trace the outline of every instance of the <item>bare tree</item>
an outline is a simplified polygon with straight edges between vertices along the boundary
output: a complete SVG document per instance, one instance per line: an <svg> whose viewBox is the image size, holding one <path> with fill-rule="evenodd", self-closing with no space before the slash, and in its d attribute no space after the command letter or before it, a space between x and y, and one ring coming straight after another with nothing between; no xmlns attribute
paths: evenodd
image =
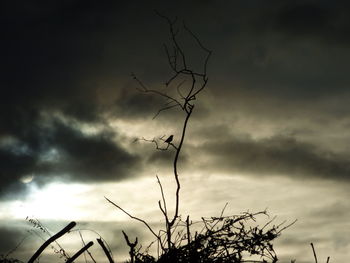
<svg viewBox="0 0 350 263"><path fill-rule="evenodd" d="M184 118L179 142L176 144L173 140L173 134L167 137L163 136L157 139L150 139L142 138L142 140L154 143L157 150L165 151L172 147L175 151L175 155L173 161L173 172L176 183L175 204L175 210L172 216L168 210L161 182L157 175L158 184L161 190L162 201L157 202L164 217L166 225L166 232L167 248L171 249L174 245L172 238L172 230L179 216L180 198L180 192L181 186L179 178L178 165L179 157L181 153L185 138L189 120L195 107L195 103L197 96L201 93L208 83L207 68L208 62L212 52L204 46L196 35L183 23L183 28L193 39L197 43L199 48L205 52L205 57L202 70L198 71L189 66L185 52L178 41L179 30L175 28L178 19L172 20L158 13L157 14L168 22L171 41L171 47L164 44L164 49L168 59L168 63L173 73L171 77L166 81L165 86L173 88L175 83L176 92L176 96L154 89L148 87L134 74L131 75L139 85L138 90L143 93L150 93L164 98L166 101L163 107L159 109L154 118L158 116L161 112L174 108L179 108L184 114ZM165 248L160 238L145 221L132 216L119 206L110 200L106 198L107 200L132 218L144 223L151 232L160 241L162 249ZM165 143L165 147L162 147L159 142ZM177 80L182 80L177 84Z"/></svg>
<svg viewBox="0 0 350 263"><path fill-rule="evenodd" d="M144 220L134 216L108 198L105 199L131 218L144 224L155 237L161 252L157 262L266 262L277 262L277 257L273 248L272 242L288 226L282 228L282 224L268 227L274 219L270 220L262 227L246 227L246 221L255 221L256 216L267 215L266 211L255 213L246 212L241 215L229 216L223 216L224 209L219 217L204 218L199 222L202 228L193 235L190 228L195 224L187 218L185 222L180 219L180 191L181 187L178 169L179 157L182 151L190 118L195 108L195 102L199 94L204 90L208 83L207 66L212 52L204 46L197 36L183 23L181 29L189 35L203 53L204 57L201 70L195 69L188 60L185 50L181 45L179 39L180 30L176 27L177 19L172 20L158 13L167 23L169 27L171 45L163 45L172 74L165 84L167 90L172 89L172 94L156 89L150 88L134 74L131 75L138 84L138 90L143 93L156 95L165 99L165 104L156 112L154 119L163 112L176 107L184 113L179 141L175 143L173 134L151 139L144 138L140 139L154 144L157 150L164 151L171 149L175 150L173 161L173 173L176 184L175 199L175 208L172 214L168 209L162 184L158 176L156 176L161 191L161 198L158 202L159 208L163 215L165 223L165 230L156 231ZM130 249L131 262L156 262L154 258L147 253L135 252L137 242L131 243L126 233L122 232ZM262 260L245 260L246 253L250 256L257 256Z"/></svg>

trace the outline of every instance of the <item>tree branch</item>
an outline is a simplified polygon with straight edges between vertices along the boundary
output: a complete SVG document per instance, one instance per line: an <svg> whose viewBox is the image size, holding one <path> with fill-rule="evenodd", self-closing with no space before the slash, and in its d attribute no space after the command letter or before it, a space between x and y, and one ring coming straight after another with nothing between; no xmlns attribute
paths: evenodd
<svg viewBox="0 0 350 263"><path fill-rule="evenodd" d="M157 235L146 221L137 217L133 216L125 210L115 203L106 197L105 198L106 200L114 206L116 207L127 215L131 218L138 221L143 223L157 239L159 238L158 235Z"/></svg>

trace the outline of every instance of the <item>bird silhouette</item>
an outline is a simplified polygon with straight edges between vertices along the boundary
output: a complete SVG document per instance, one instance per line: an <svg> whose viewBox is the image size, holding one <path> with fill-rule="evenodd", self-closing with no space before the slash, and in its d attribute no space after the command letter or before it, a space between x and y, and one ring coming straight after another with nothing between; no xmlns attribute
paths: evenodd
<svg viewBox="0 0 350 263"><path fill-rule="evenodd" d="M173 135L170 135L165 141L165 143L169 143L168 144L172 142L173 139Z"/></svg>

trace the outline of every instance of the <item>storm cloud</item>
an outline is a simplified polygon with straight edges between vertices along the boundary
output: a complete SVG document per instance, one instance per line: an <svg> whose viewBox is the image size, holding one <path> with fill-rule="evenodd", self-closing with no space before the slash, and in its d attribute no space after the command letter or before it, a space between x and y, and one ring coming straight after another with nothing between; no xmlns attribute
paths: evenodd
<svg viewBox="0 0 350 263"><path fill-rule="evenodd" d="M1 155L3 161L1 175L2 180L1 189L1 194L10 189L24 188L20 180L27 176L32 176L40 182L49 182L51 177L55 179L59 178L72 181L79 181L86 182L119 180L130 176L130 173L140 168L141 163L139 157L133 155L113 141L113 132L100 132L96 134L90 135L85 134L77 128L71 127L58 121L55 121L48 126L39 128L30 136L19 138L8 137L3 140L3 146L1 150Z"/></svg>
<svg viewBox="0 0 350 263"><path fill-rule="evenodd" d="M204 156L210 156L208 167L215 166L217 170L235 173L244 173L253 174L257 176L270 175L287 175L300 177L306 179L315 178L319 178L350 181L350 164L348 156L340 156L330 152L323 152L315 146L307 143L299 142L294 137L287 137L277 136L269 138L258 140L237 137L230 140L203 144L197 151L204 151Z"/></svg>
<svg viewBox="0 0 350 263"><path fill-rule="evenodd" d="M195 124L195 129L207 130L206 123L215 127L215 116L227 116L224 118L248 118L253 115L256 120L274 120L279 113L279 124L291 130L315 130L315 122L320 119L330 127L346 126L344 122L349 114L349 100L347 63L350 57L347 47L350 24L345 20L347 4L343 2L307 1L302 3L273 1L263 5L260 1L226 3L192 2L183 9L179 6L156 2L135 6L107 1L97 5L90 1L75 1L68 3L54 1L44 4L3 4L2 13L1 71L0 124L1 190L24 188L19 181L22 177L33 174L44 181L60 175L71 180L96 181L125 179L142 166L142 154L132 153L122 146L128 138L109 128L110 119L124 119L130 122L152 117L164 102L159 98L141 94L136 90L138 86L129 75L134 71L148 86L160 85L170 76L161 43L167 43L166 24L152 12L154 8L170 16L180 15L214 52L210 65L210 83L199 112L195 117L202 120ZM310 174L322 177L348 178L347 152L337 153L318 142L299 137L287 138L276 130L268 140L237 140L229 134L226 142L211 141L199 147L209 156L223 156L213 167L232 169L289 174ZM103 127L93 134L83 133L81 126L57 120L58 116L89 126ZM173 128L178 116L173 111L152 125L166 124ZM167 157L155 152L149 161L156 163ZM197 49L191 46L185 50L191 55ZM211 96L221 105L212 105ZM293 121L280 121L287 116ZM204 122L209 115L211 124ZM303 125L310 120L310 127ZM246 129L245 133L250 134L252 130Z"/></svg>

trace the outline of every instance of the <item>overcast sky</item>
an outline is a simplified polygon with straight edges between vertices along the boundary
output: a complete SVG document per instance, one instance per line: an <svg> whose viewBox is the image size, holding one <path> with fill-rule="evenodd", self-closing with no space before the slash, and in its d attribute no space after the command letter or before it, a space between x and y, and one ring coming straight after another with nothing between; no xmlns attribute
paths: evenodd
<svg viewBox="0 0 350 263"><path fill-rule="evenodd" d="M350 133L350 96L348 66L350 59L350 37L349 4L345 1L194 1L188 2L145 1L131 4L112 1L3 1L0 5L1 59L0 68L0 254L5 254L17 245L31 227L25 220L26 216L39 218L54 232L71 220L105 234L116 255L127 255L127 249L122 242L120 230L125 229L147 241L150 237L142 226L129 222L127 217L109 206L103 197L107 196L135 214L157 224L160 218L157 203L159 192L155 177L157 173L164 183L170 202L174 187L171 172L173 152L157 152L151 144L134 140L141 137L150 138L174 134L174 142L178 143L183 115L174 110L166 111L153 120L153 116L164 103L162 99L137 92L138 84L130 77L133 72L148 86L164 90L164 83L171 75L162 43L168 44L170 35L166 22L154 13L155 9L170 18L178 17L180 29L183 20L213 53L208 65L209 84L197 99L195 111L191 118L180 162L180 179L183 185L181 214L196 217L218 215L226 202L230 203L227 214L267 209L281 221L298 219L297 223L283 234L275 246L285 263L295 258L301 263L314 262L309 243L314 242L323 261L330 255L332 262L345 262L350 256ZM179 38L194 66L202 64L204 54L182 32ZM41 240L33 234L11 255L25 261ZM60 261L52 252L40 262Z"/></svg>

